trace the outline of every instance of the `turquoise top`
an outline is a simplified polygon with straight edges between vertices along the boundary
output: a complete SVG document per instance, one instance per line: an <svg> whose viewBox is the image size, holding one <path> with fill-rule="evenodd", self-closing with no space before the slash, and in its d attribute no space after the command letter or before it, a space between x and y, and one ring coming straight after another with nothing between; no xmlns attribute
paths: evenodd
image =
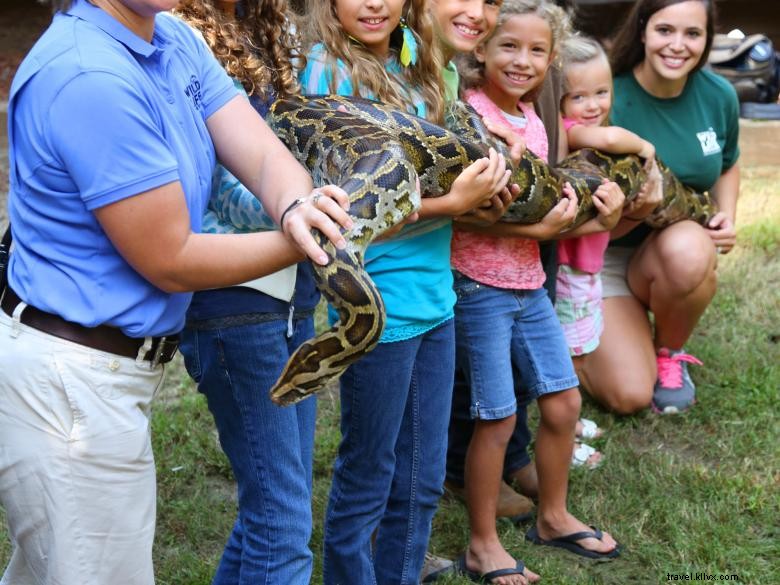
<svg viewBox="0 0 780 585"><path fill-rule="evenodd" d="M386 305L387 323L379 343L399 341L422 335L452 317L455 300L450 263L450 242L452 234L452 225L450 219L436 219L407 226L397 235L387 240L371 244L366 251L365 260L366 270L378 287ZM300 76L303 94L324 94L335 93L348 96L356 95L346 64L340 60L331 63L322 45L318 43L307 57L307 66ZM426 107L415 91L415 109L412 113L424 117ZM398 75L401 66L395 59L387 62L387 72ZM358 91L360 96L371 99L372 94ZM335 319L335 312L331 311L331 319Z"/></svg>

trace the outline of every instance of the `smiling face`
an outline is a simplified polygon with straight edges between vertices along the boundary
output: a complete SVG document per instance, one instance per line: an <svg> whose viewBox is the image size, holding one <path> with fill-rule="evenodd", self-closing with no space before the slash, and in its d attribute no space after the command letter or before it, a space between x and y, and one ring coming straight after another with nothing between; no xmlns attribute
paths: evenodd
<svg viewBox="0 0 780 585"><path fill-rule="evenodd" d="M645 58L638 68L643 81L650 84L651 91L654 86L665 87L673 91L677 90L682 91L688 76L700 61L705 50L707 39L707 12L704 3L699 0L687 0L669 6L656 12L649 18L642 37L645 47Z"/></svg>
<svg viewBox="0 0 780 585"><path fill-rule="evenodd" d="M565 72L566 92L562 101L562 111L564 115L586 126L600 126L606 123L612 103L612 78L609 64L604 57L599 56L586 62L568 65Z"/></svg>
<svg viewBox="0 0 780 585"><path fill-rule="evenodd" d="M345 32L360 42L371 52L382 59L388 56L391 33L398 27L405 0L335 0L335 8L338 19Z"/></svg>
<svg viewBox="0 0 780 585"><path fill-rule="evenodd" d="M507 113L514 114L519 113L517 101L541 84L552 59L552 33L547 21L534 14L512 15L498 28L493 36L475 50L475 57L484 67L485 84L483 90L494 103Z"/></svg>
<svg viewBox="0 0 780 585"><path fill-rule="evenodd" d="M499 10L503 0L429 0L429 9L433 17L436 36L444 51L448 61L457 53L465 53L473 51L481 41L485 39L494 29L497 21Z"/></svg>

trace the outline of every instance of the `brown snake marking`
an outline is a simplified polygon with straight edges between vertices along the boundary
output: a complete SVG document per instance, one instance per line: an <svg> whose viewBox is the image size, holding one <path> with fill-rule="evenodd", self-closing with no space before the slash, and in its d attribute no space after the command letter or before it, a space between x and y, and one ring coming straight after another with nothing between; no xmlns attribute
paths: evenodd
<svg viewBox="0 0 780 585"><path fill-rule="evenodd" d="M289 360L270 394L276 404L296 403L338 377L348 366L377 344L384 328L385 314L382 297L363 267L364 252L371 241L420 207L421 191L427 198L446 194L461 171L471 163L485 156L490 145L506 155L506 145L492 137L472 108L456 102L447 114L447 130L420 118L368 100L336 96L282 98L274 103L265 120L298 160L310 171L315 185L337 184L348 193L354 227L344 234L348 248L339 251L317 229L312 233L331 261L325 266L313 265L316 283L323 295L338 311L339 321L328 330L301 345ZM604 177L617 182L629 200L636 196L646 176L642 162L637 156L610 156L585 148L566 158L554 169L528 151L514 168L510 180L520 186L521 193L504 214L502 222L538 223L558 201L564 181L571 183L578 197L578 210L573 227L596 215L591 196ZM664 201L645 222L657 228L688 218L704 224L714 213L714 206L707 193L699 194L682 185L665 166L659 163L664 181Z"/></svg>

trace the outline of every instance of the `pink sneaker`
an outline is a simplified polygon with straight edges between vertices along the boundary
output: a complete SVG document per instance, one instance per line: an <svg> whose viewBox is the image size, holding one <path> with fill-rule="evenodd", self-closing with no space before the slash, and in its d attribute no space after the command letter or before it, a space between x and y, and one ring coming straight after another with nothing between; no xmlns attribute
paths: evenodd
<svg viewBox="0 0 780 585"><path fill-rule="evenodd" d="M654 388L652 407L655 412L662 414L673 414L683 412L689 408L695 401L695 387L688 373L687 364L703 365L701 361L681 350L670 350L666 348L660 348L657 353L657 360L658 378Z"/></svg>

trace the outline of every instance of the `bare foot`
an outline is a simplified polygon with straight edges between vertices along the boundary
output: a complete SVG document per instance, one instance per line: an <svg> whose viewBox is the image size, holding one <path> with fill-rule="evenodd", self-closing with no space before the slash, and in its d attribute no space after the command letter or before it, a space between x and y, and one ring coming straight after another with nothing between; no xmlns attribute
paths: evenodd
<svg viewBox="0 0 780 585"><path fill-rule="evenodd" d="M594 532L591 527L583 523L567 511L558 518L544 518L539 516L537 520L537 530L540 538L544 540L549 540L558 538L579 532ZM600 540L595 538L586 538L576 541L579 545L588 550L600 553L607 553L612 551L616 548L617 544L616 540L607 532L603 532Z"/></svg>
<svg viewBox="0 0 780 585"><path fill-rule="evenodd" d="M481 575L497 570L515 568L518 561L511 556L503 547L498 540L482 545L472 542L466 552L465 559L465 566L468 571ZM496 577L490 582L496 585L524 585L537 582L540 577L526 567L522 574L506 575Z"/></svg>

